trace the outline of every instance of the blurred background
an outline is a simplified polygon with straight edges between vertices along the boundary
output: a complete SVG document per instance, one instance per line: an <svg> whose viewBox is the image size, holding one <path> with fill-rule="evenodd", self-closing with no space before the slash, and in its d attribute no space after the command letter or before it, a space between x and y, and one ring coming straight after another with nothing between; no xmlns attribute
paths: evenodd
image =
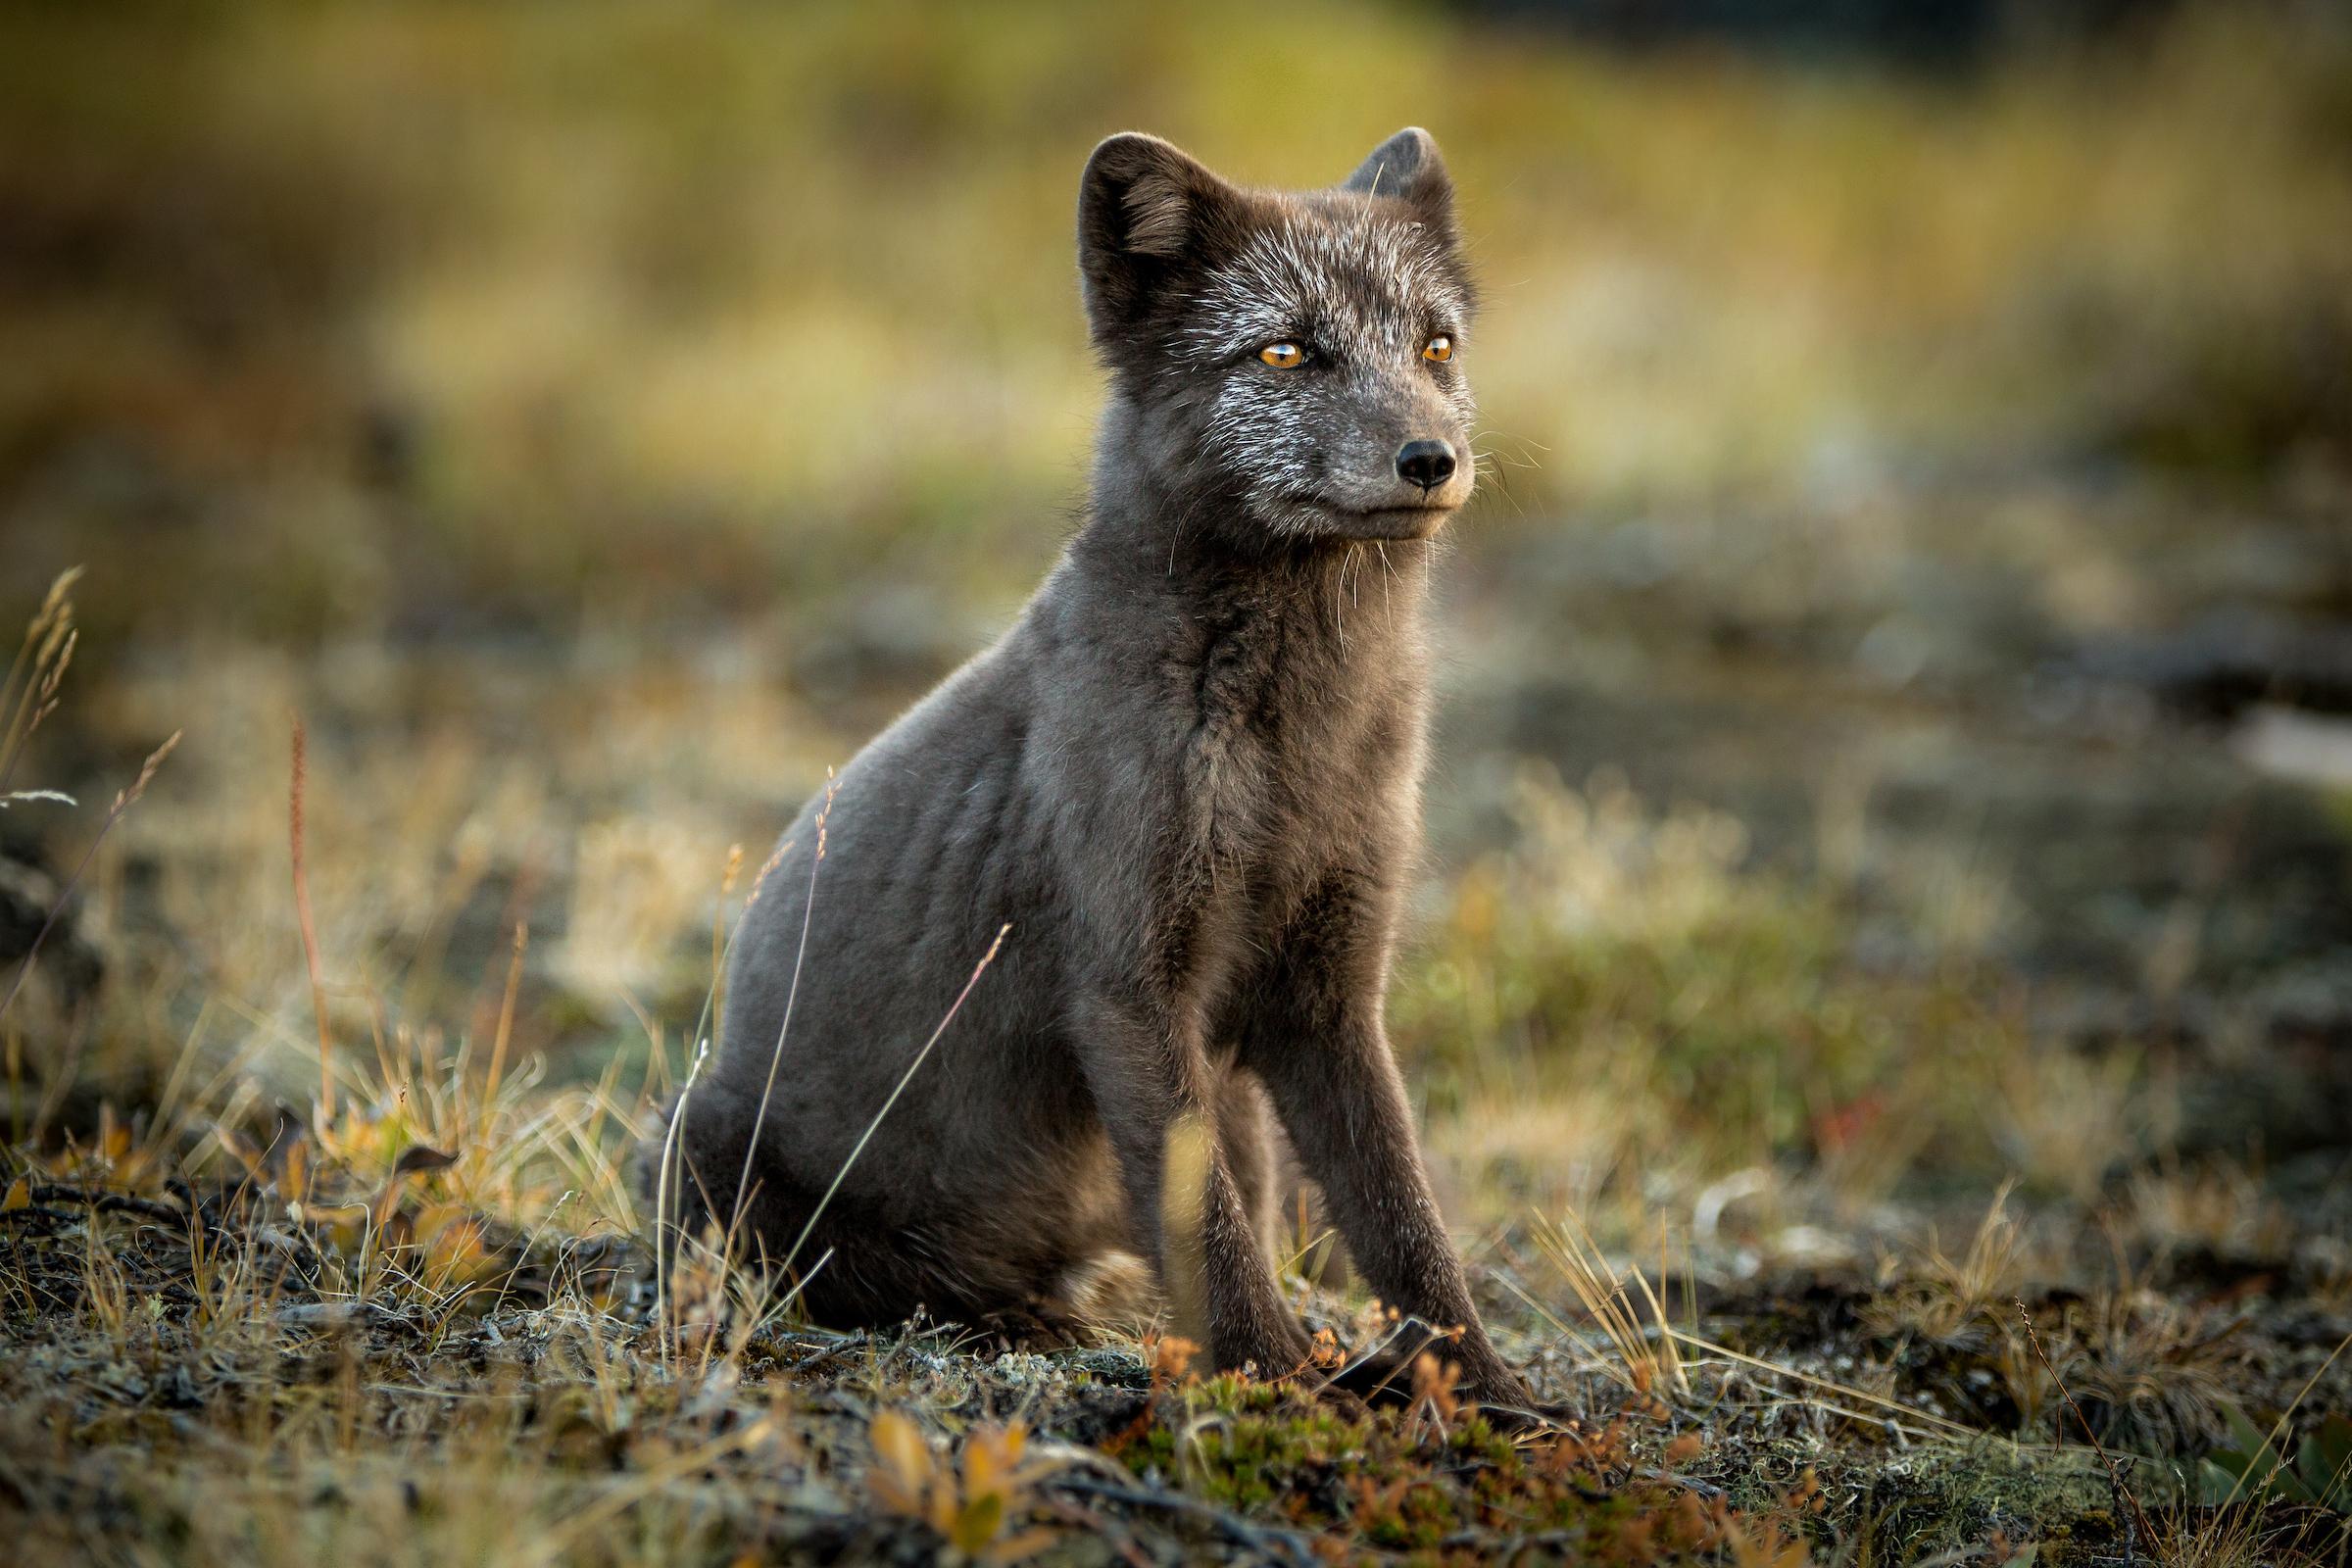
<svg viewBox="0 0 2352 1568"><path fill-rule="evenodd" d="M11 5L0 20L0 612L30 618L66 567L80 634L50 713L0 787L73 793L1 810L12 964L144 756L173 729L186 738L93 856L31 987L1 1023L17 1132L217 1089L233 1117L318 1079L287 857L290 718L310 726L305 826L323 977L344 1043L481 1035L526 925L516 1050L556 1081L680 1053L710 985L712 943L773 833L830 765L1007 621L1073 525L1099 395L1077 306L1071 235L1076 174L1100 135L1148 127L1251 183L1326 184L1402 123L1432 127L1449 158L1487 304L1464 357L1482 400L1487 479L1444 564L1443 702L1428 886L1394 1005L1452 1207L1475 1220L1569 1201L1599 1217L1681 1203L1703 1231L1833 1250L1890 1202L1974 1201L2009 1179L2033 1199L2241 1241L2293 1206L2342 1257L2352 1055L2352 24L2338 5L1664 0L1272 7L1209 2L1179 7Z"/></svg>

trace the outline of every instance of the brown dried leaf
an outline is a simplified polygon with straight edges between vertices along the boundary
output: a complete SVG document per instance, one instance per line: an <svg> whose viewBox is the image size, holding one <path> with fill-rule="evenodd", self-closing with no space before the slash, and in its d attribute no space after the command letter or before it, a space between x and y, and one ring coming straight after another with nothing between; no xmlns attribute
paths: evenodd
<svg viewBox="0 0 2352 1568"><path fill-rule="evenodd" d="M423 1145L415 1145L403 1152L396 1161L392 1173L394 1177L448 1168L457 1162L458 1155Z"/></svg>

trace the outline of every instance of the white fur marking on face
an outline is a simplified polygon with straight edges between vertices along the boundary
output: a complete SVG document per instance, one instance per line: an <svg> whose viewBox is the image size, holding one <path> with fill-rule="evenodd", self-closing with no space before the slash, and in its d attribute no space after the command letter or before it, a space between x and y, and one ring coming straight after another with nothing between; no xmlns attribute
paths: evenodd
<svg viewBox="0 0 2352 1568"><path fill-rule="evenodd" d="M1181 337L1182 351L1213 361L1310 326L1324 350L1373 360L1404 348L1416 355L1433 330L1457 330L1468 304L1419 223L1378 218L1348 224L1316 216L1294 216L1256 235L1233 261L1209 273L1194 298L1195 319Z"/></svg>
<svg viewBox="0 0 2352 1568"><path fill-rule="evenodd" d="M1432 334L1444 331L1459 340L1469 305L1446 260L1420 223L1370 216L1353 222L1297 213L1257 234L1233 261L1207 274L1191 300L1191 323L1178 335L1177 352L1200 368L1217 368L1272 340L1299 339L1322 363L1315 373L1259 370L1254 363L1224 374L1210 411L1206 438L1219 459L1245 480L1253 513L1283 531L1309 531L1334 469L1381 470L1394 449L1373 439L1380 416L1420 406L1433 393L1455 439L1466 433L1472 414L1468 387L1458 372L1434 377L1420 354Z"/></svg>

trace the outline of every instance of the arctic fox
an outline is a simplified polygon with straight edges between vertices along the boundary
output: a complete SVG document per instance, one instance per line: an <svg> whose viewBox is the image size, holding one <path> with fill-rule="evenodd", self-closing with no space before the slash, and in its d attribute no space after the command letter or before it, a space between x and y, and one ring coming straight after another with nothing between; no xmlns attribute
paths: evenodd
<svg viewBox="0 0 2352 1568"><path fill-rule="evenodd" d="M1424 606L1431 540L1471 493L1468 286L1448 182L1433 138L1414 127L1386 140L1339 186L1294 194L1235 187L1164 140L1129 132L1101 143L1081 178L1077 237L1086 318L1109 381L1086 521L1014 626L873 741L844 770L820 836L812 801L735 937L722 1040L681 1103L662 1178L671 1235L728 1231L755 1260L792 1261L818 1321L1079 1316L1087 1291L1122 1254L1150 1265L1176 1318L1218 1367L1295 1376L1311 1354L1272 1264L1271 1112L1324 1199L1359 1273L1386 1303L1456 1336L1442 1350L1482 1404L1525 1408L1527 1393L1487 1340L1427 1179L1382 1012L1400 897L1416 863L1428 708ZM917 1071L907 1070L1002 928L1003 950Z"/></svg>

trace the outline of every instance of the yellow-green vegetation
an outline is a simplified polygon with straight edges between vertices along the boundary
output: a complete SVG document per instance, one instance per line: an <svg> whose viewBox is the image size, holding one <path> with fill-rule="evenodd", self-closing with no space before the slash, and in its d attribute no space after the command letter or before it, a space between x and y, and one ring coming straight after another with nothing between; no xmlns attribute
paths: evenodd
<svg viewBox="0 0 2352 1568"><path fill-rule="evenodd" d="M1637 1210L1669 1171L1703 1179L1800 1151L1849 1198L1875 1196L1920 1161L1998 1176L2008 1162L1991 1141L2005 1104L2034 1107L2053 1063L2038 1058L1971 953L1946 954L1925 971L1873 976L1849 962L1852 919L1831 887L1742 865L1748 846L1736 818L1690 808L1655 816L1619 782L1581 795L1539 768L1516 785L1517 841L1467 867L1426 955L1410 971L1395 1008L1398 1031L1430 1064L1433 1104L1477 1126L1508 1125L1511 1104L1583 1107L1572 1121L1544 1118L1547 1150L1497 1143L1489 1152L1530 1179L1582 1183L1581 1188L1516 1192L1515 1199L1588 1205L1606 1196L1629 1196ZM2105 1162L2126 1152L2109 1126L2029 1146L2034 1179L2096 1189ZM2072 1107L2086 1122L2121 1108L2077 1099Z"/></svg>
<svg viewBox="0 0 2352 1568"><path fill-rule="evenodd" d="M2092 39L1939 73L1692 46L1625 52L1439 7L337 6L16 6L0 26L0 614L39 614L0 708L0 1537L28 1561L699 1563L861 1559L2074 1564L2342 1562L2352 1217L2341 1106L2352 1029L2352 821L2328 649L2352 601L2352 35L2314 7L2180 5ZM1050 560L1081 492L1093 407L1069 238L1077 169L1098 135L1141 125L1269 184L1324 181L1413 121L1445 143L1487 299L1464 358L1484 397L1486 486L1446 572L1429 871L1390 1002L1434 1172L1501 1348L1574 1424L1513 1435L1454 1399L1437 1344L1375 1409L1191 1369L1151 1324L1066 1347L958 1324L852 1335L779 1311L763 1284L698 1254L654 1270L630 1170L646 1123L708 1039L717 966L776 825L893 710L980 642ZM1295 1297L1341 1359L1404 1332L1348 1283L1309 1195L1294 1210Z"/></svg>

